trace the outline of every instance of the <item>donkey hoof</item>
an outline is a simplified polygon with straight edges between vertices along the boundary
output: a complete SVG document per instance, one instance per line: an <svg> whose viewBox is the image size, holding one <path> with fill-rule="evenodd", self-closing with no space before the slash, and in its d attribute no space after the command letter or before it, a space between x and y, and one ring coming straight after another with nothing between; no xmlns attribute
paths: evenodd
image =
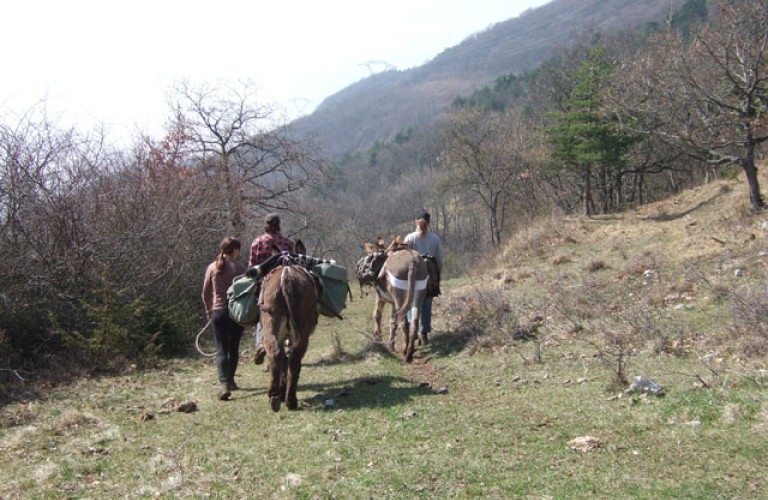
<svg viewBox="0 0 768 500"><path fill-rule="evenodd" d="M286 405L287 409L292 410L297 410L298 408L298 404L297 400L288 400L290 401L286 401Z"/></svg>
<svg viewBox="0 0 768 500"><path fill-rule="evenodd" d="M274 396L270 398L270 403L271 407L274 412L278 412L280 410L281 402L280 398Z"/></svg>

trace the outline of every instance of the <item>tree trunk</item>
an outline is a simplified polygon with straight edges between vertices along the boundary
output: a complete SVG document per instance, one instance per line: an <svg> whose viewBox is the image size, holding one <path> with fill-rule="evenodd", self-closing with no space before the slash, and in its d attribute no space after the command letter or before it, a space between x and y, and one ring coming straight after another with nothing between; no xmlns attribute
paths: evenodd
<svg viewBox="0 0 768 500"><path fill-rule="evenodd" d="M591 216L591 200L591 171L589 167L587 167L584 174L584 194L583 198L584 208L584 216Z"/></svg>
<svg viewBox="0 0 768 500"><path fill-rule="evenodd" d="M497 247L500 243L500 234L498 220L498 208L495 203L491 208L491 229L492 245Z"/></svg>
<svg viewBox="0 0 768 500"><path fill-rule="evenodd" d="M762 210L765 206L763 202L759 187L759 183L754 159L755 151L755 145L753 140L747 140L747 151L745 160L743 166L748 182L751 208L755 212ZM748 139L751 139L751 130L748 130Z"/></svg>
<svg viewBox="0 0 768 500"><path fill-rule="evenodd" d="M600 187L602 194L601 206L601 210L602 214L607 214L609 210L609 202L610 192L608 180L608 175L607 168L603 166L600 173Z"/></svg>

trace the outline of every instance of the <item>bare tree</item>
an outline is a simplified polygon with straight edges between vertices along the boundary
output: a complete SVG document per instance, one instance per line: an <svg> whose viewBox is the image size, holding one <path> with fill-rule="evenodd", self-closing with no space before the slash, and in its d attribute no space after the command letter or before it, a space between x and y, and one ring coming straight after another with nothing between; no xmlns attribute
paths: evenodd
<svg viewBox="0 0 768 500"><path fill-rule="evenodd" d="M222 80L215 85L197 84L181 81L176 84L172 98L172 105L177 117L193 140L195 155L202 168L216 179L221 189L220 199L228 219L228 230L235 235L244 234L246 218L254 211L274 208L291 211L289 195L304 187L322 169L318 157L310 141L293 137L286 126L277 122L275 109L256 102L256 86L250 81L227 82Z"/></svg>
<svg viewBox="0 0 768 500"><path fill-rule="evenodd" d="M760 192L755 161L756 147L768 139L766 127L766 109L768 98L768 0L718 0L712 9L713 17L707 27L686 46L680 34L671 31L654 39L646 52L627 70L625 84L619 92L625 104L623 109L630 113L640 126L642 131L713 166L739 165L745 173L749 187L750 204L754 211L765 207Z"/></svg>
<svg viewBox="0 0 768 500"><path fill-rule="evenodd" d="M506 201L513 185L520 182L521 174L529 169L523 151L525 144L522 135L526 128L519 114L483 113L477 109L462 109L449 117L448 124L441 130L445 139L444 165L452 174L458 183L469 189L481 200L488 213L491 241L494 246L500 245Z"/></svg>

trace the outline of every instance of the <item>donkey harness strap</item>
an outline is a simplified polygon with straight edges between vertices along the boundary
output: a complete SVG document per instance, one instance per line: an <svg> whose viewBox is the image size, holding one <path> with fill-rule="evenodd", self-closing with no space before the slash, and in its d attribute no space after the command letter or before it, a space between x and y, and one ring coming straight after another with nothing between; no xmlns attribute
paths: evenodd
<svg viewBox="0 0 768 500"><path fill-rule="evenodd" d="M390 284L394 287L401 290L408 290L408 281L395 278L389 271L387 274ZM418 291L426 289L429 277L422 280L416 280L415 285L415 290Z"/></svg>

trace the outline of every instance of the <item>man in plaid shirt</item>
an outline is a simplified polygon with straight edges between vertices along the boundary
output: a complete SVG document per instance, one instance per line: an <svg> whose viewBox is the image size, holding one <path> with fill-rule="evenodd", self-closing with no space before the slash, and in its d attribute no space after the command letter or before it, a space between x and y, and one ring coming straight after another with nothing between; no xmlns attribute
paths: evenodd
<svg viewBox="0 0 768 500"><path fill-rule="evenodd" d="M252 243L249 262L249 268L261 264L271 256L285 251L292 253L294 252L294 243L280 233L280 217L273 213L266 216L265 220L264 233L256 238ZM263 332L260 320L256 327L256 350L254 361L257 364L262 364L266 353L263 343Z"/></svg>
<svg viewBox="0 0 768 500"><path fill-rule="evenodd" d="M254 240L251 246L251 250L249 262L249 268L262 263L275 253L280 253L284 250L294 254L294 243L280 233L280 217L276 214L268 214L265 220L265 232ZM278 250L273 252L274 248Z"/></svg>

